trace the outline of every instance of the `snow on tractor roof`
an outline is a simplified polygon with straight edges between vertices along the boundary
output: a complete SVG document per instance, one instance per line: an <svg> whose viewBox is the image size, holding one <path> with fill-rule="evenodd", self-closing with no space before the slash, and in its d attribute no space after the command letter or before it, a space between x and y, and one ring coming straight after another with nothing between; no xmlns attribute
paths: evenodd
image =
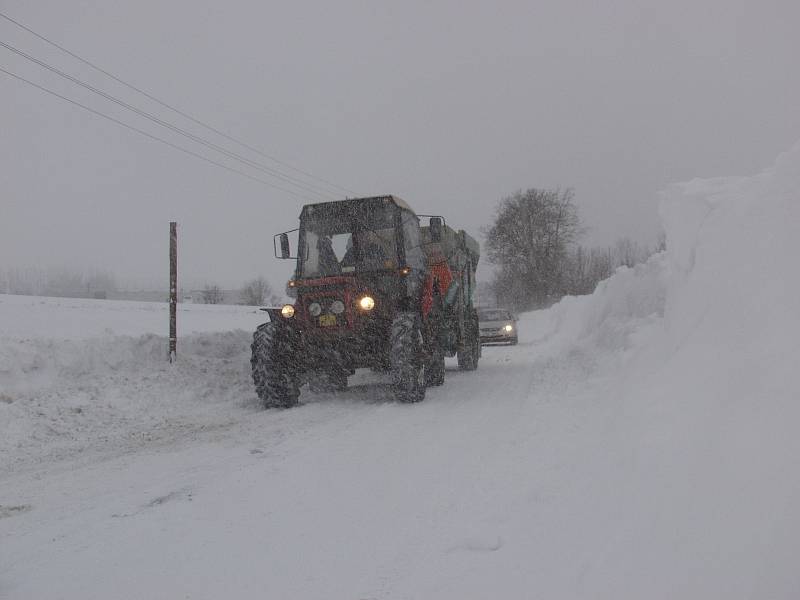
<svg viewBox="0 0 800 600"><path fill-rule="evenodd" d="M377 196L353 198L348 198L341 200L311 204L303 207L304 212L308 206L328 205L340 203L344 202L351 203L366 201L390 201L400 208L408 210L416 214L407 202L397 196L391 195L380 195L382 196Z"/></svg>

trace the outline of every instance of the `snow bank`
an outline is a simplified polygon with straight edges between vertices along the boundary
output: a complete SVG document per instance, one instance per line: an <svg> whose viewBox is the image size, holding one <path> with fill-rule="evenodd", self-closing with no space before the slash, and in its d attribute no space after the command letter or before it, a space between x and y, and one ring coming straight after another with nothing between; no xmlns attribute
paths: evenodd
<svg viewBox="0 0 800 600"><path fill-rule="evenodd" d="M551 354L581 352L620 357L626 373L617 383L616 406L607 433L611 457L604 479L616 490L614 502L598 502L597 517L612 524L600 561L586 573L586 584L596 597L790 598L800 590L800 574L794 562L800 551L800 441L795 430L800 418L800 285L797 264L800 248L796 229L800 226L800 144L778 158L774 166L754 176L691 181L665 190L660 207L669 250L635 269L621 269L588 297L567 298L547 311L532 314L526 323L536 331L538 343Z"/></svg>
<svg viewBox="0 0 800 600"><path fill-rule="evenodd" d="M625 358L643 350L654 363L656 348L660 362L677 353L688 354L685 344L703 347L712 354L701 358L740 372L752 373L755 366L772 371L792 362L798 348L797 335L800 322L796 308L800 282L794 274L800 247L796 232L800 224L800 145L779 157L774 166L752 177L701 179L673 186L663 193L660 209L669 251L652 256L647 263L630 268L620 267L612 277L600 283L592 296L566 297L549 309L523 315L523 330L546 356L575 351L622 353ZM784 376L777 379L795 384Z"/></svg>
<svg viewBox="0 0 800 600"><path fill-rule="evenodd" d="M233 406L256 405L249 370L249 345L253 329L268 318L255 307L243 306L179 304L179 361L175 366L167 364L167 345L168 305L163 303L0 295L0 471L21 461L35 461L87 451L112 452L125 449L138 440L173 438L188 431L228 421Z"/></svg>
<svg viewBox="0 0 800 600"><path fill-rule="evenodd" d="M664 254L653 255L646 263L631 268L620 267L613 276L599 284L592 295L565 298L547 310L537 311L522 316L520 330L525 339L535 344L539 356L555 356L567 352L582 351L624 359L643 337L646 331L663 316L666 293L666 281L667 261Z"/></svg>
<svg viewBox="0 0 800 600"><path fill-rule="evenodd" d="M613 567L632 566L642 589L655 583L645 575L659 571L679 597L790 597L800 589L800 574L793 563L800 550L800 476L800 446L795 429L800 417L800 328L797 227L800 223L800 145L778 158L775 166L753 177L694 181L671 187L660 204L668 245L667 291L662 331L640 355L625 390L624 419L616 427L633 436L628 451L632 457L629 481L638 481L640 499L650 507L639 518L641 527L626 540L619 540ZM646 543L652 550L644 554L634 549ZM672 574L664 573L664 564L670 565Z"/></svg>
<svg viewBox="0 0 800 600"><path fill-rule="evenodd" d="M82 340L54 340L50 339L4 340L0 343L0 472L22 461L53 459L85 451L113 454L143 441L166 440L229 420L233 407L256 406L249 370L249 345L252 333L239 330L230 332L193 334L181 338L179 360L171 366L166 360L167 338L150 334L138 337L120 336Z"/></svg>

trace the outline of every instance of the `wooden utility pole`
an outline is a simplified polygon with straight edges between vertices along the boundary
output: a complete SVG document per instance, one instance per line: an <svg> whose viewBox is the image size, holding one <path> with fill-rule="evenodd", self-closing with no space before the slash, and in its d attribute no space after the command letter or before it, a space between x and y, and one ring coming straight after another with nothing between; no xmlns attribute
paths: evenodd
<svg viewBox="0 0 800 600"><path fill-rule="evenodd" d="M169 337L169 362L174 362L176 358L176 341L177 337L176 326L177 292L177 222L170 222L170 247L169 251L170 269L170 298L169 302L170 308Z"/></svg>

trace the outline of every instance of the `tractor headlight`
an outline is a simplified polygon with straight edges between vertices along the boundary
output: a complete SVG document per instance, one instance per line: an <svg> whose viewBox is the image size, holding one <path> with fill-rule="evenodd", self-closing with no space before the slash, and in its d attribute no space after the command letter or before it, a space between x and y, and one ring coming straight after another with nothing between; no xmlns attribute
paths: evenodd
<svg viewBox="0 0 800 600"><path fill-rule="evenodd" d="M330 307L330 311L334 314L340 314L345 311L345 306L343 302L339 300L336 300L331 303Z"/></svg>
<svg viewBox="0 0 800 600"><path fill-rule="evenodd" d="M290 304L287 304L282 307L281 312L281 313L284 318L291 318L295 315L295 310L294 306Z"/></svg>
<svg viewBox="0 0 800 600"><path fill-rule="evenodd" d="M511 324L507 324L503 327L506 332L510 332L513 330L513 326Z"/></svg>
<svg viewBox="0 0 800 600"><path fill-rule="evenodd" d="M316 302L314 302L310 304L308 309L311 316L316 317L320 315L322 310L322 308L320 304Z"/></svg>
<svg viewBox="0 0 800 600"><path fill-rule="evenodd" d="M358 301L358 306L363 310L368 311L373 309L375 305L375 300L371 296L367 295L362 297Z"/></svg>

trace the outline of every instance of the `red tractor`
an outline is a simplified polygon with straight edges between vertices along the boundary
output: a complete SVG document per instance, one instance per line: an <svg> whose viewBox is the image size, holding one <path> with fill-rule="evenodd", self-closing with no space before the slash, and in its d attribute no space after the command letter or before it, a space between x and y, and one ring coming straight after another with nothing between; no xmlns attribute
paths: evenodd
<svg viewBox="0 0 800 600"><path fill-rule="evenodd" d="M266 309L271 320L257 328L252 343L252 372L257 394L266 407L289 407L297 404L301 385L307 383L314 392L344 390L354 369L367 367L390 373L393 396L402 403L423 401L427 386L443 384L445 374L444 357L457 355L459 366L466 371L476 369L481 352L477 314L473 301L479 245L462 230L457 232L446 225L441 217L432 216L427 227L420 227L420 219L405 202L394 196L381 196L305 205L300 216L296 255L292 257L288 232L275 235L275 255L279 258L296 260L295 273L286 290L297 300L278 309Z"/></svg>

